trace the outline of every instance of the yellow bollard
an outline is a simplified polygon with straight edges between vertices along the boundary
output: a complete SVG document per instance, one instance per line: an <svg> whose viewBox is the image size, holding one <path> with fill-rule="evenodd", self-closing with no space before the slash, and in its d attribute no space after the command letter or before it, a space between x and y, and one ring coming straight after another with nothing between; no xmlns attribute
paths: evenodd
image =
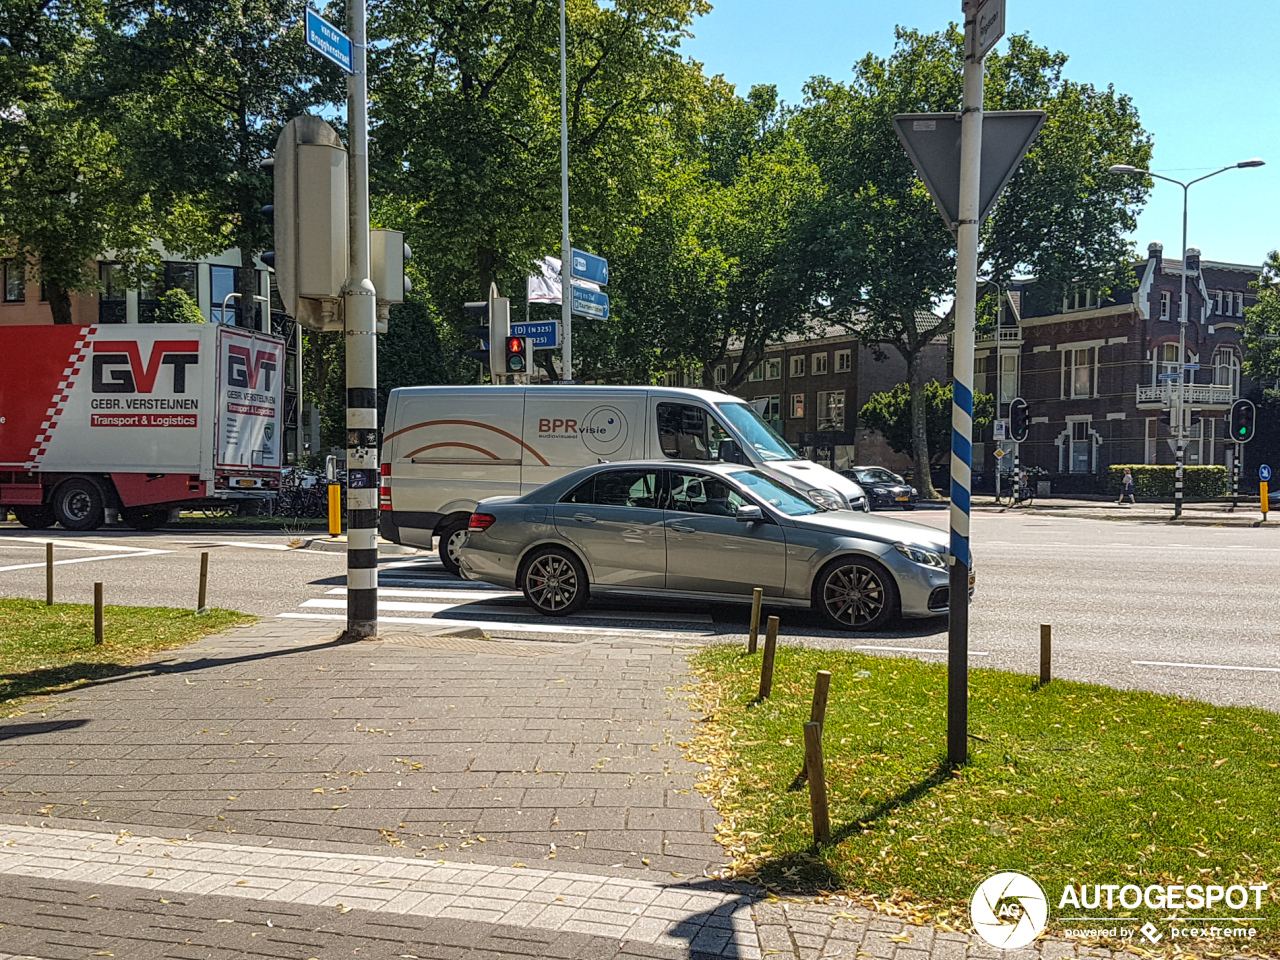
<svg viewBox="0 0 1280 960"><path fill-rule="evenodd" d="M1269 482L1263 479L1260 483L1261 508L1262 518L1265 522L1269 509Z"/></svg>
<svg viewBox="0 0 1280 960"><path fill-rule="evenodd" d="M336 483L330 483L328 487L328 524L330 536L335 537L340 535L342 529L341 510L341 485Z"/></svg>

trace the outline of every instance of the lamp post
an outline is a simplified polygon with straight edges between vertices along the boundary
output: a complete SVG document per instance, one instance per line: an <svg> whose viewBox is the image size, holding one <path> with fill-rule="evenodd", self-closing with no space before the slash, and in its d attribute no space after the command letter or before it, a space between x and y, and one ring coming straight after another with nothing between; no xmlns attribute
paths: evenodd
<svg viewBox="0 0 1280 960"><path fill-rule="evenodd" d="M1186 295L1188 195L1190 186L1232 169L1259 167L1265 165L1263 160L1255 158L1227 166L1190 181L1184 182L1127 164L1117 164L1108 168L1108 173L1123 175L1144 175L1176 184L1183 188L1182 231L1182 266L1180 280L1178 361L1179 365L1178 396L1174 409L1177 423L1177 441L1175 487L1175 519L1182 515L1185 441L1186 365L1185 341L1186 337L1187 309Z"/></svg>
<svg viewBox="0 0 1280 960"><path fill-rule="evenodd" d="M220 313L219 322L226 323L226 313L228 302L232 299L242 299L242 294L238 292L233 292L227 294L223 299ZM269 298L259 295L253 295L253 301L263 303L269 302Z"/></svg>

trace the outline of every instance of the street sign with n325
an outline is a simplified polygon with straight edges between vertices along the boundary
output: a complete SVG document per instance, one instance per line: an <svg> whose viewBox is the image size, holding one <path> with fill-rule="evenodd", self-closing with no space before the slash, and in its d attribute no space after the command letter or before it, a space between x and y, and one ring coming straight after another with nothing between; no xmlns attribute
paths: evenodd
<svg viewBox="0 0 1280 960"><path fill-rule="evenodd" d="M608 284L608 265L606 259L574 248L572 252L571 277L586 280L603 286Z"/></svg>
<svg viewBox="0 0 1280 960"><path fill-rule="evenodd" d="M308 7L305 12L304 32L307 45L315 50L348 73L354 73L353 58L353 47L351 39L335 26L326 20L317 12Z"/></svg>
<svg viewBox="0 0 1280 960"><path fill-rule="evenodd" d="M532 349L553 349L561 346L558 321L524 322L512 321L510 325L510 332L512 336L529 338Z"/></svg>

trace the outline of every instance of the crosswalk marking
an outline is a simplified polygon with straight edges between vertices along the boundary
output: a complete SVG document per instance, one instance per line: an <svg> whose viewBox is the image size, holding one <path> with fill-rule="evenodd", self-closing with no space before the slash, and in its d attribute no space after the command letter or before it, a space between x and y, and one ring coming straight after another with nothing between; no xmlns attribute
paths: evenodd
<svg viewBox="0 0 1280 960"><path fill-rule="evenodd" d="M470 600L477 599L504 599L519 598L523 595L516 591L476 590L461 590L457 591L414 588L399 589L380 587L380 596L399 597L437 598L453 598ZM345 587L334 587L325 592L329 595L345 595L347 591Z"/></svg>
<svg viewBox="0 0 1280 960"><path fill-rule="evenodd" d="M488 605L480 603L462 605L450 602L437 603L388 600L380 600L378 605L379 611L402 612L418 612L429 614L449 612L479 616L542 617L537 611L527 607ZM631 612L610 610L585 612L574 616L586 619L697 623L712 623L711 615L694 613L683 614L643 611ZM346 609L346 599L315 598L303 602L300 606L314 608L333 608Z"/></svg>
<svg viewBox="0 0 1280 960"><path fill-rule="evenodd" d="M661 631L619 627L593 627L543 623L513 622L491 620L384 616L379 613L379 623L389 623L446 626L481 627L492 632L507 631L525 633L542 633L567 635L630 636L654 639L678 639L715 635L713 630ZM335 614L285 612L277 615L278 618L316 620L342 622L346 620L345 615Z"/></svg>

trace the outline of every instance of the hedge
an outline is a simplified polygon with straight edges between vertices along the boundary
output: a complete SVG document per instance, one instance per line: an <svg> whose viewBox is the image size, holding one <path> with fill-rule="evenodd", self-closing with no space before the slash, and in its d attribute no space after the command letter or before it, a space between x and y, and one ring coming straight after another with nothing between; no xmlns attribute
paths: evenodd
<svg viewBox="0 0 1280 960"><path fill-rule="evenodd" d="M1136 497L1157 500L1172 500L1175 492L1176 466L1117 465L1109 467L1108 486L1112 493L1118 494L1121 488L1124 472L1129 469L1133 473ZM1184 497L1188 499L1208 499L1225 496L1228 488L1228 477L1225 466L1184 466Z"/></svg>

